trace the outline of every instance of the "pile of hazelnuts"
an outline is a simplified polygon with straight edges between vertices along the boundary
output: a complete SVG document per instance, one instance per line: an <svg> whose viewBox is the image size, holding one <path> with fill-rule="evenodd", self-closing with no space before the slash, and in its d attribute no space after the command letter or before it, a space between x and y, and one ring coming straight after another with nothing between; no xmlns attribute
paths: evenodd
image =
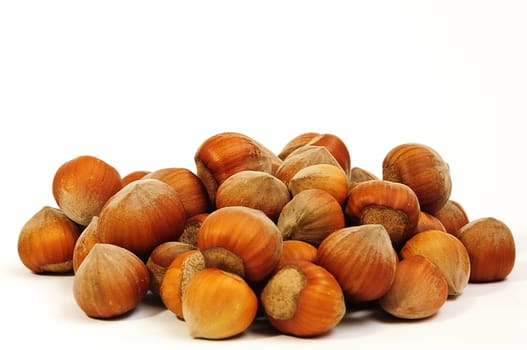
<svg viewBox="0 0 527 350"><path fill-rule="evenodd" d="M279 332L301 338L326 334L357 306L374 307L397 319L424 319L437 314L449 297L460 295L470 282L493 282L505 280L515 265L515 245L512 233L505 223L491 216L470 220L461 204L451 199L452 182L448 163L431 146L415 143L400 144L390 150L382 161L382 177L364 169L351 166L349 150L337 135L311 132L300 134L289 141L279 153L275 153L253 138L236 132L214 134L201 144L194 154L196 168L172 167L149 171L138 170L123 176L108 163L94 156L83 155L59 165L52 182L52 193L57 205L43 207L26 222L19 234L18 253L22 263L35 274L73 274L72 294L77 306L90 318L107 319L132 313L149 292L189 328L190 337L212 339L230 338L247 331L257 318Z"/></svg>

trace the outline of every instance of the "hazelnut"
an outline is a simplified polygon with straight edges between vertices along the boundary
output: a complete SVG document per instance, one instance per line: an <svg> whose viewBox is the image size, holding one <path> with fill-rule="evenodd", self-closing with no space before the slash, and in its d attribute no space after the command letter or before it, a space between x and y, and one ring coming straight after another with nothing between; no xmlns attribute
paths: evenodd
<svg viewBox="0 0 527 350"><path fill-rule="evenodd" d="M452 188L452 184L449 167L437 151L428 146L414 143L408 143L396 146L387 153L382 163L383 171L383 179L385 180L403 183L409 186L416 194L419 200L421 210L431 213L436 212L446 203L450 196Z"/></svg>
<svg viewBox="0 0 527 350"><path fill-rule="evenodd" d="M149 174L149 171L143 170L137 170L129 173L122 177L121 181L122 185L122 187L126 186L127 184L131 182L142 178L146 175Z"/></svg>
<svg viewBox="0 0 527 350"><path fill-rule="evenodd" d="M438 218L441 222L445 228L446 232L450 233L456 236L460 228L468 223L469 219L464 209L459 202L453 200L449 200L437 211L433 213L434 217Z"/></svg>
<svg viewBox="0 0 527 350"><path fill-rule="evenodd" d="M315 137L321 135L316 132L306 132L298 135L293 138L294 139L289 140L279 153L278 152L278 157L283 160L291 153L298 148L305 145Z"/></svg>
<svg viewBox="0 0 527 350"><path fill-rule="evenodd" d="M18 255L23 264L30 270L35 273L68 273L72 271L72 263L74 246L81 232L79 226L66 216L62 210L48 206L44 206L31 217L23 226L19 234L18 241Z"/></svg>
<svg viewBox="0 0 527 350"><path fill-rule="evenodd" d="M349 179L351 184L355 184L361 182L371 180L379 180L379 178L371 172L367 170L360 167L352 167L350 171L350 177Z"/></svg>
<svg viewBox="0 0 527 350"><path fill-rule="evenodd" d="M307 242L317 247L324 238L332 232L345 226L345 217L341 206L338 202L332 195L325 191L320 189L309 189L300 192L289 201L284 207L278 219L277 225L281 233L284 240L293 239Z"/></svg>
<svg viewBox="0 0 527 350"><path fill-rule="evenodd" d="M182 311L185 323L188 327L190 335L195 338L214 339L220 339L229 338L242 333L251 325L256 316L258 308L258 298L246 281L239 276L216 268L206 268L193 275L188 282L182 297Z"/></svg>
<svg viewBox="0 0 527 350"><path fill-rule="evenodd" d="M276 221L284 205L289 202L291 195L287 187L283 182L273 175L263 171L245 170L232 175L223 182L218 188L216 194L216 207L217 209L229 206L245 206L263 211L271 220Z"/></svg>
<svg viewBox="0 0 527 350"><path fill-rule="evenodd" d="M88 225L83 229L74 246L72 262L73 271L76 272L82 262L92 248L95 244L100 242L98 235L98 224L99 218L98 216L94 216Z"/></svg>
<svg viewBox="0 0 527 350"><path fill-rule="evenodd" d="M110 318L122 315L134 309L147 293L149 284L149 275L145 264L135 255L127 249L111 244L96 243L79 267L74 277L73 286L73 295L79 307L89 316L95 318Z"/></svg>
<svg viewBox="0 0 527 350"><path fill-rule="evenodd" d="M342 205L346 200L348 193L348 179L346 174L340 167L329 164L315 164L301 169L293 176L289 182L289 190L293 196L304 190L316 188L319 189L324 190L330 194Z"/></svg>
<svg viewBox="0 0 527 350"><path fill-rule="evenodd" d="M370 180L358 183L350 189L344 211L351 223L355 225L374 224L380 224L384 226L388 233L394 247L399 248L409 238L414 234L419 218L420 207L417 197L411 188L401 183L382 180Z"/></svg>
<svg viewBox="0 0 527 350"><path fill-rule="evenodd" d="M204 258L200 251L194 249L182 253L173 260L166 270L160 283L159 294L164 305L171 311L175 313L178 318L184 319L182 308L182 296L190 279L198 272L205 268L205 263Z"/></svg>
<svg viewBox="0 0 527 350"><path fill-rule="evenodd" d="M512 232L508 226L502 221L492 217L484 217L470 222L464 225L458 232L458 237L467 250L470 260L471 269L470 274L470 282L491 282L503 280L512 272L515 262L515 244Z"/></svg>
<svg viewBox="0 0 527 350"><path fill-rule="evenodd" d="M284 182L289 187L289 182L298 171L308 166L316 164L329 164L341 167L338 162L325 146L305 145L295 150L284 159L281 165L277 170L275 176Z"/></svg>
<svg viewBox="0 0 527 350"><path fill-rule="evenodd" d="M428 230L416 234L406 242L399 252L400 256L404 259L414 255L420 255L427 258L438 267L445 277L448 284L449 295L460 295L469 282L470 271L471 267L468 253L464 245L459 239L452 235L443 231L435 230Z"/></svg>
<svg viewBox="0 0 527 350"><path fill-rule="evenodd" d="M122 188L121 178L119 172L112 166L100 159L92 156L83 155L66 162L58 168L53 178L52 191L55 200L58 205L69 218L80 225L84 226L88 225L93 216L97 216L108 199Z"/></svg>
<svg viewBox="0 0 527 350"><path fill-rule="evenodd" d="M346 145L343 140L339 137L333 134L324 133L316 136L307 143L307 145L322 146L326 148L333 156L337 161L343 170L348 178L350 174L350 163L351 163L349 151Z"/></svg>
<svg viewBox="0 0 527 350"><path fill-rule="evenodd" d="M182 233L178 239L178 241L197 247L197 240L198 240L197 236L202 223L209 214L210 213L201 213L193 216L187 219Z"/></svg>
<svg viewBox="0 0 527 350"><path fill-rule="evenodd" d="M322 267L305 260L290 261L290 262L276 272L265 285L261 294L261 301L268 320L273 327L284 333L304 337L316 336L326 333L338 324L344 316L346 311L345 299L341 288L334 276Z"/></svg>
<svg viewBox="0 0 527 350"><path fill-rule="evenodd" d="M142 178L147 179L158 179L170 185L176 190L183 205L184 206L187 218L198 214L208 212L212 209L212 205L208 195L208 193L201 179L193 172L186 168L162 168L149 173Z"/></svg>
<svg viewBox="0 0 527 350"><path fill-rule="evenodd" d="M311 244L304 241L298 240L284 240L282 246L282 253L279 262L276 267L275 272L281 268L289 262L295 260L303 260L312 262L316 262L317 248Z"/></svg>
<svg viewBox="0 0 527 350"><path fill-rule="evenodd" d="M335 276L349 301L354 304L359 304L372 301L381 298L389 289L394 279L397 260L389 235L384 226L377 223L343 228L332 233L323 240L317 251L317 263Z"/></svg>
<svg viewBox="0 0 527 350"><path fill-rule="evenodd" d="M444 226L440 220L436 217L433 215L423 211L419 211L419 216L418 223L415 229L415 233L416 233L432 229L438 230L442 231L447 232Z"/></svg>
<svg viewBox="0 0 527 350"><path fill-rule="evenodd" d="M448 297L448 285L444 276L437 266L426 258L418 255L414 255L401 260L397 264L394 280L390 288L384 296L379 300L379 304L382 309L388 313L396 317L406 319L422 319L436 314L446 301Z"/></svg>
<svg viewBox="0 0 527 350"><path fill-rule="evenodd" d="M150 283L149 288L155 295L159 295L161 283L168 267L178 256L185 252L196 249L194 246L184 243L176 241L169 241L160 244L152 251L146 263L146 266L149 271L150 279Z"/></svg>
<svg viewBox="0 0 527 350"><path fill-rule="evenodd" d="M215 203L216 199L216 193L218 186L230 176L242 170L255 170L273 173L274 162L275 158L271 156L269 150L263 149L261 145L253 139L243 134L234 132L226 132L213 135L204 141L198 148L195 154L194 159L197 170L196 174L202 181L208 193L211 203Z"/></svg>
<svg viewBox="0 0 527 350"><path fill-rule="evenodd" d="M206 267L213 267L220 268L226 271L240 275L252 283L264 280L273 270L279 261L282 249L282 236L277 226L269 217L259 210L242 206L231 206L218 209L208 215L202 224L198 233L198 248L204 255Z"/></svg>
<svg viewBox="0 0 527 350"><path fill-rule="evenodd" d="M109 199L101 211L99 218L98 231L99 238L102 243L116 244L131 251L145 261L155 247L164 242L177 240L182 232L185 224L186 214L184 207L175 189L171 186L157 179L140 179L130 183Z"/></svg>

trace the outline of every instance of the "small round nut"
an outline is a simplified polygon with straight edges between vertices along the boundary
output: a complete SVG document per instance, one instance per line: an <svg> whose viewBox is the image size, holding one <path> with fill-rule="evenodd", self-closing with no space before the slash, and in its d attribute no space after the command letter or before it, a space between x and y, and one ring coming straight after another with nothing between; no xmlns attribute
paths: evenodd
<svg viewBox="0 0 527 350"><path fill-rule="evenodd" d="M512 271L514 267L516 254L515 243L512 232L508 226L502 221L492 217L484 217L470 222L463 226L458 232L458 237L466 248L470 258L471 265L470 282L490 282L504 280Z"/></svg>

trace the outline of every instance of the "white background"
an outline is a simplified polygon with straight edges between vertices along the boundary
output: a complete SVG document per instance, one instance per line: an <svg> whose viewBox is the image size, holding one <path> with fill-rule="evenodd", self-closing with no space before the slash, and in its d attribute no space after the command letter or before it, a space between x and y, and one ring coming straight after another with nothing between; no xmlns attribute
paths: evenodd
<svg viewBox="0 0 527 350"><path fill-rule="evenodd" d="M413 348L492 345L511 349L524 342L527 286L526 157L527 77L527 1L415 1L204 1L1 1L0 6L0 110L1 194L0 315L4 329L0 342L27 348L37 346L65 348L137 348L174 349L181 346L239 349L284 346L303 349L346 346L352 349L398 347ZM448 301L436 317L418 322L402 322L365 311L351 313L336 329L322 338L304 340L280 335L257 325L239 338L217 342L190 339L185 324L150 301L125 318L106 322L87 318L76 305L71 293L72 276L34 276L18 260L16 246L19 229L43 205L55 205L51 192L52 177L60 164L81 154L92 154L115 166L123 174L139 169L150 170L166 167L187 167L194 170L193 155L199 144L214 133L234 130L247 134L277 152L294 136L307 131L336 134L349 145L353 166L361 166L379 175L383 156L395 145L405 142L422 142L436 149L450 165L453 182L452 198L462 203L471 219L487 216L497 217L512 227L518 248L515 269L505 282L468 286L460 297Z"/></svg>

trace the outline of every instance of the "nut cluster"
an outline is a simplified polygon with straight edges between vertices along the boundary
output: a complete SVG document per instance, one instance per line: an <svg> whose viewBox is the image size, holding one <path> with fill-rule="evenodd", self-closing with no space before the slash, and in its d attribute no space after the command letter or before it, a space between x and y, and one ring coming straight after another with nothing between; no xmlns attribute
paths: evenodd
<svg viewBox="0 0 527 350"><path fill-rule="evenodd" d="M58 168L52 182L52 192L57 206L45 206L28 220L19 233L18 252L21 262L33 273L73 274L72 294L77 305L87 316L100 319L114 318L133 311L149 292L159 298L160 304L188 326L190 337L210 339L230 338L247 331L256 319L262 319L278 332L299 337L312 337L328 333L356 306L374 306L391 317L402 319L422 319L436 315L450 296L459 296L470 282L494 282L506 279L515 264L515 245L512 232L501 220L491 217L470 220L460 203L450 198L452 183L448 163L430 146L413 143L401 144L388 151L383 161L381 175L351 165L349 149L337 135L311 132L297 135L276 154L251 137L235 132L215 134L203 142L194 154L196 170L172 167L150 171L138 170L123 176L111 165L96 157L84 155L66 162Z"/></svg>

